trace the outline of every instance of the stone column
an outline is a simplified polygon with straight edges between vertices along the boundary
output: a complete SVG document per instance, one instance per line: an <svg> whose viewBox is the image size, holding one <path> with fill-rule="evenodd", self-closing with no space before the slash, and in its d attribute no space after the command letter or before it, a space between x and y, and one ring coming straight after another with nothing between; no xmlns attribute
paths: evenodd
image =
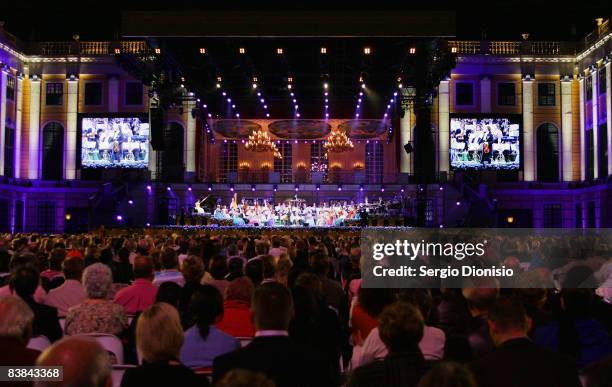
<svg viewBox="0 0 612 387"><path fill-rule="evenodd" d="M68 180L72 180L76 178L76 163L77 141L77 123L78 101L78 79L69 79L68 82L67 109L66 126L66 135L67 143L65 149L65 165L64 178Z"/></svg>
<svg viewBox="0 0 612 387"><path fill-rule="evenodd" d="M0 73L1 74L0 89L0 175L5 175L4 166L5 157L6 117L6 113L7 97L6 93L7 77L7 70L2 69Z"/></svg>
<svg viewBox="0 0 612 387"><path fill-rule="evenodd" d="M607 161L608 165L608 175L612 175L612 146L611 148L612 140L612 85L612 79L611 63L609 62L605 64L606 80L606 107L607 125L608 157Z"/></svg>
<svg viewBox="0 0 612 387"><path fill-rule="evenodd" d="M185 147L186 173L186 177L188 181L195 179L196 171L196 118L193 116L192 111L196 106L195 100L189 100L187 103L187 123L185 140L186 142Z"/></svg>
<svg viewBox="0 0 612 387"><path fill-rule="evenodd" d="M438 93L438 134L439 170L441 172L449 172L449 130L450 122L449 124L450 103L449 92L450 80L444 80L440 82Z"/></svg>
<svg viewBox="0 0 612 387"><path fill-rule="evenodd" d="M399 135L400 147L400 173L405 173L409 174L412 173L412 156L414 151L410 154L406 153L403 146L412 141L412 127L413 105L408 103L407 101L402 100L401 105L404 115L400 119L400 131ZM402 96L404 93L402 89Z"/></svg>
<svg viewBox="0 0 612 387"><path fill-rule="evenodd" d="M491 101L491 79L487 76L483 76L480 81L480 101L481 113L490 113L492 104Z"/></svg>
<svg viewBox="0 0 612 387"><path fill-rule="evenodd" d="M586 170L585 141L585 121L584 97L585 89L584 80L582 77L579 81L579 103L580 125L580 180L583 181L586 179Z"/></svg>
<svg viewBox="0 0 612 387"><path fill-rule="evenodd" d="M40 116L41 80L37 78L30 80L30 105L29 126L28 171L28 179L39 179L39 156L41 152L39 146L40 130Z"/></svg>
<svg viewBox="0 0 612 387"><path fill-rule="evenodd" d="M15 143L14 162L15 168L14 175L17 179L21 177L21 158L22 136L22 121L23 99L23 79L20 75L16 80L16 107L15 130Z"/></svg>
<svg viewBox="0 0 612 387"><path fill-rule="evenodd" d="M598 112L598 95L597 70L593 70L589 76L593 77L592 78L592 121L593 129L592 127L593 135L593 159L594 179L597 179L599 176L599 135Z"/></svg>
<svg viewBox="0 0 612 387"><path fill-rule="evenodd" d="M562 169L562 181L572 181L573 169L572 144L572 94L572 84L571 77L567 79L561 79L560 85L561 89L561 139Z"/></svg>
<svg viewBox="0 0 612 387"><path fill-rule="evenodd" d="M117 75L111 75L108 79L108 112L118 112L119 100L119 81Z"/></svg>
<svg viewBox="0 0 612 387"><path fill-rule="evenodd" d="M524 166L523 177L523 181L535 181L535 168L534 145L533 122L533 81L529 79L524 79L522 83L523 121L523 168Z"/></svg>

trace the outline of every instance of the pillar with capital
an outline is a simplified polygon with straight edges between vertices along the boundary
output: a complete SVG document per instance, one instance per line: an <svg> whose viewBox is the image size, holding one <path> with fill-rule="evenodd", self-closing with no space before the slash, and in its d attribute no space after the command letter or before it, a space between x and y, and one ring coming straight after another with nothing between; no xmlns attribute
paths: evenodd
<svg viewBox="0 0 612 387"><path fill-rule="evenodd" d="M65 169L64 178L68 180L72 180L76 178L77 128L78 96L78 78L72 74L67 81L68 82L66 129L66 136L67 144L65 148Z"/></svg>
<svg viewBox="0 0 612 387"><path fill-rule="evenodd" d="M524 181L535 181L535 161L534 144L533 121L533 79L528 75L522 80L523 124L523 140L524 144L523 149L523 164L524 168L523 177Z"/></svg>
<svg viewBox="0 0 612 387"><path fill-rule="evenodd" d="M573 127L572 122L573 118L572 113L572 80L568 75L567 77L562 78L560 83L561 91L561 132L562 168L562 181L573 181L573 176L572 137Z"/></svg>
<svg viewBox="0 0 612 387"><path fill-rule="evenodd" d="M440 82L438 93L438 125L439 133L438 137L439 167L439 172L449 172L449 157L450 147L449 149L450 127L449 117L450 111L450 100L449 96L450 80L444 80Z"/></svg>
<svg viewBox="0 0 612 387"><path fill-rule="evenodd" d="M6 69L4 67L0 73L1 74L0 87L0 174L4 176L5 174L4 167L5 153L5 141L6 119L6 97L7 99L6 90L7 78L8 74Z"/></svg>
<svg viewBox="0 0 612 387"><path fill-rule="evenodd" d="M39 145L40 135L39 131L40 125L40 110L41 88L41 80L35 74L30 80L30 103L29 126L28 141L29 139L28 154L28 179L39 179L39 156L40 152Z"/></svg>
<svg viewBox="0 0 612 387"><path fill-rule="evenodd" d="M193 111L196 106L195 98L193 93L189 93L189 98L187 102L187 124L185 140L186 144L185 148L186 152L186 178L189 182L195 179L196 171L196 139L197 135L196 128L196 119Z"/></svg>

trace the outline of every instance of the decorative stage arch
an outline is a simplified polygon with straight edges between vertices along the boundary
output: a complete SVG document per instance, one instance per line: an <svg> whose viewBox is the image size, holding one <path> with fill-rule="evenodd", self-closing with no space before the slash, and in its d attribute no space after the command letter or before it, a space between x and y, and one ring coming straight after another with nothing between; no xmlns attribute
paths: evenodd
<svg viewBox="0 0 612 387"><path fill-rule="evenodd" d="M338 126L338 129L346 132L350 138L359 139L369 139L378 137L384 134L388 130L388 126L383 120L365 119L359 119L357 120L351 120L343 122Z"/></svg>
<svg viewBox="0 0 612 387"><path fill-rule="evenodd" d="M225 119L214 122L212 126L214 131L219 134L226 138L238 139L247 138L254 131L261 130L262 126L255 122L250 120L234 119Z"/></svg>
<svg viewBox="0 0 612 387"><path fill-rule="evenodd" d="M280 120L272 122L269 126L269 131L276 136L283 139L300 139L304 140L313 139L318 139L326 137L331 131L331 125L324 121L320 120L313 120L305 119L303 120Z"/></svg>

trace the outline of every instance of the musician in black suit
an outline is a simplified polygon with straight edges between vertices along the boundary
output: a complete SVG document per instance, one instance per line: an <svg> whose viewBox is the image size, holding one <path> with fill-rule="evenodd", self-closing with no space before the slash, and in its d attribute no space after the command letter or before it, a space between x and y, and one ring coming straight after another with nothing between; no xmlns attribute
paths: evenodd
<svg viewBox="0 0 612 387"><path fill-rule="evenodd" d="M288 335L288 327L293 314L293 304L290 292L284 285L276 282L268 282L259 286L255 291L252 303L252 310L256 331L255 339L246 346L233 352L215 358L213 365L213 381L218 381L228 372L234 369L244 369L261 372L274 381L277 387L294 386L328 386L335 385L335 376L332 371L332 365L325 363L320 355L307 348L295 344Z"/></svg>
<svg viewBox="0 0 612 387"><path fill-rule="evenodd" d="M527 335L531 325L531 321L527 316L524 308L520 301L507 297L499 298L488 314L488 324L491 337L496 347L494 351L472 362L471 367L476 377L479 387L538 387L542 386L555 387L581 387L577 367L572 359L564 355L541 348L532 342Z"/></svg>

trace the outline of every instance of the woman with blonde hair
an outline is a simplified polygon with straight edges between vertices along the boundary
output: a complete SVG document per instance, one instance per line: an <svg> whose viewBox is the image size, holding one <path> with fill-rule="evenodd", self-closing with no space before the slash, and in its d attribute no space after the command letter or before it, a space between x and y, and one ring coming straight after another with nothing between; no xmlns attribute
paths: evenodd
<svg viewBox="0 0 612 387"><path fill-rule="evenodd" d="M136 328L136 345L138 353L142 359L142 364L136 368L128 369L125 373L121 383L121 387L140 386L202 386L202 381L190 370L179 362L179 355L184 339L183 332L178 312L173 306L165 303L156 303L151 306L139 316Z"/></svg>

